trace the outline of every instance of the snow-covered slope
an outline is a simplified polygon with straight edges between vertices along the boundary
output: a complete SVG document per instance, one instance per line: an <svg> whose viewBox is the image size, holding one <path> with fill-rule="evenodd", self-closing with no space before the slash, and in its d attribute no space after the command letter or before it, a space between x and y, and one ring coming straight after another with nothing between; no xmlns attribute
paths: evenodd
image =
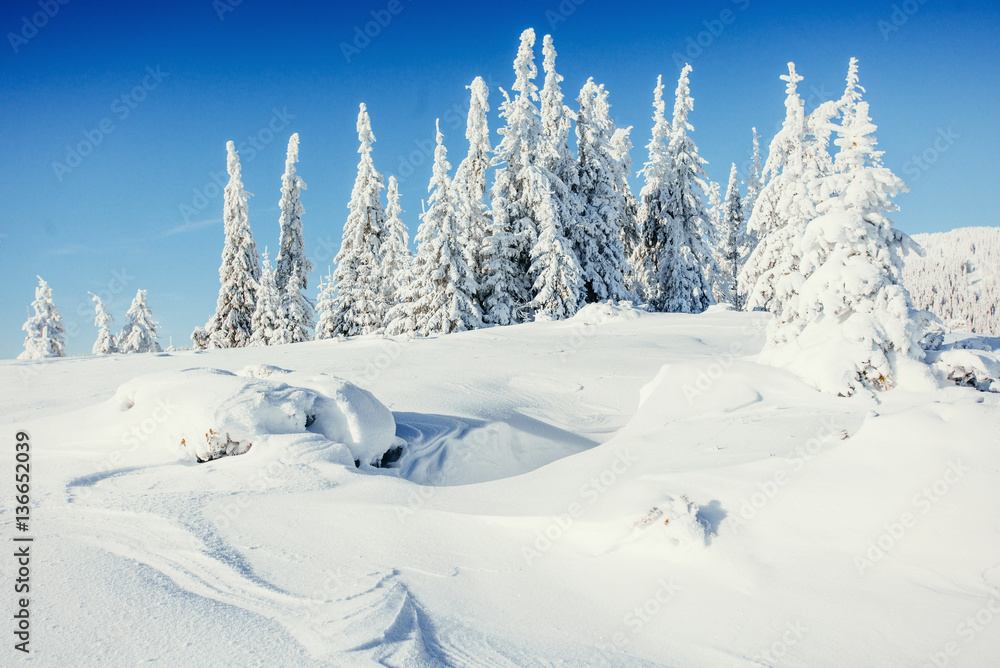
<svg viewBox="0 0 1000 668"><path fill-rule="evenodd" d="M0 363L3 439L26 430L32 442L33 627L31 661L40 665L127 665L150 661L169 665L368 666L753 666L936 665L991 665L1000 653L1000 564L1000 396L957 387L845 399L819 393L784 371L755 364L766 316L715 309L698 316L644 313L599 304L569 319L402 342L366 337L263 348ZM247 453L199 463L172 446L180 415L203 416L193 429L231 417L236 428L261 431ZM383 403L407 447L394 468L354 467L352 448L391 446ZM191 372L190 402L158 421L153 390L181 406L175 385L190 367L232 372ZM343 396L326 423L297 421L339 390ZM8 493L0 517L2 536L15 532ZM222 411L229 397L244 407L252 396L264 412ZM13 610L12 591L4 585L3 610ZM8 642L0 652L5 666L13 653ZM346 427L353 418L368 426L358 432Z"/></svg>
<svg viewBox="0 0 1000 668"><path fill-rule="evenodd" d="M911 254L906 259L903 278L917 308L933 312L955 329L980 333L1000 335L1000 227L969 227L938 233L914 235L914 239L926 250L926 258Z"/></svg>

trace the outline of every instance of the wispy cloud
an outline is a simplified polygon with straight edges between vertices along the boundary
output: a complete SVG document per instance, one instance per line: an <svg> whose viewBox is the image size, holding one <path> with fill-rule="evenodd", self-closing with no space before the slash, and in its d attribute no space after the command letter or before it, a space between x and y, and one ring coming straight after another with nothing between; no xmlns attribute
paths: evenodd
<svg viewBox="0 0 1000 668"><path fill-rule="evenodd" d="M163 233L162 237L167 237L190 232L221 223L223 218L215 218L213 219L187 222L167 230Z"/></svg>

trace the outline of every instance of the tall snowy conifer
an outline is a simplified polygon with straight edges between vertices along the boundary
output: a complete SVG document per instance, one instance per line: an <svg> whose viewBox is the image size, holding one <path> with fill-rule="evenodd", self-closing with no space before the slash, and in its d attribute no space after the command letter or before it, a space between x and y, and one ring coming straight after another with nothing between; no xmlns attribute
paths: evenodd
<svg viewBox="0 0 1000 668"><path fill-rule="evenodd" d="M739 280L747 287L747 309L764 308L779 314L785 302L797 293L801 278L798 272L799 250L798 245L806 225L816 214L803 204L812 203L808 193L809 184L805 183L806 125L803 101L796 90L802 77L796 73L794 63L788 63L789 73L780 77L786 84L786 117L781 128L771 142L763 173L766 184L757 199L748 222L748 231L759 240L743 269Z"/></svg>
<svg viewBox="0 0 1000 668"><path fill-rule="evenodd" d="M620 300L629 298L624 286L627 265L621 239L623 227L627 224L626 200L621 185L624 179L624 165L620 158L620 150L611 145L616 129L609 115L608 92L590 78L582 87L578 101L580 106L576 129L578 146L579 182L578 190L583 206L582 220L571 231L581 268L583 287L583 301L587 303L610 299Z"/></svg>
<svg viewBox="0 0 1000 668"><path fill-rule="evenodd" d="M35 298L31 305L33 313L21 327L26 334L23 352L16 357L21 360L30 360L65 356L65 327L61 314L52 299L52 289L39 275L39 284L35 290Z"/></svg>
<svg viewBox="0 0 1000 668"><path fill-rule="evenodd" d="M550 194L539 192L539 186L548 183L539 166L539 146L543 146L543 131L536 102L540 99L534 81L537 75L533 52L535 33L530 27L522 33L518 53L514 62L515 78L513 99L501 88L505 101L499 106L506 125L498 130L502 137L492 162L497 168L491 192L493 223L490 247L487 254L486 317L491 324L505 325L524 321L528 315L525 307L532 298L531 251L538 237L538 213L542 197Z"/></svg>
<svg viewBox="0 0 1000 668"><path fill-rule="evenodd" d="M248 220L247 199L250 194L244 190L241 178L241 169L234 143L230 140L227 144L227 168L230 178L224 192L224 224L225 242L220 269L220 288L216 311L205 328L209 338L209 346L219 348L241 347L248 344L252 336L252 318L256 303L256 287L260 277L260 267L257 249Z"/></svg>
<svg viewBox="0 0 1000 668"><path fill-rule="evenodd" d="M615 130L611 143L621 167L619 188L623 194L625 203L625 221L622 227L620 236L624 254L626 260L625 283L626 290L632 295L635 291L635 274L630 262L634 252L640 241L640 235L638 223L638 202L631 189L628 178L632 168L631 152L632 144L630 134L633 126L625 128L619 128Z"/></svg>
<svg viewBox="0 0 1000 668"><path fill-rule="evenodd" d="M664 310L671 312L699 313L714 302L708 277L713 270L714 260L709 244L716 234L710 223L702 196L706 187L705 160L701 158L694 142L687 133L694 129L687 119L694 106L690 93L688 76L692 68L686 64L681 73L677 85L670 141L667 149L669 166L667 211L672 221L672 234L668 236L670 262L666 264L663 287L665 292L662 303Z"/></svg>
<svg viewBox="0 0 1000 668"><path fill-rule="evenodd" d="M741 201L737 177L737 169L734 162L731 169L726 195L721 207L719 225L719 242L716 249L716 261L719 269L716 282L717 301L731 304L735 309L742 309L744 299L742 287L739 283L738 276L749 250L743 213L744 209Z"/></svg>
<svg viewBox="0 0 1000 668"><path fill-rule="evenodd" d="M163 352L157 341L156 324L153 320L153 315L147 304L147 291L140 289L133 300L129 309L126 314L126 321L118 338L119 352L128 353L134 353Z"/></svg>
<svg viewBox="0 0 1000 668"><path fill-rule="evenodd" d="M90 292L95 303L95 319L94 323L98 330L98 336L92 348L92 355L106 355L118 352L115 335L111 331L110 327L113 320L112 316L108 313L103 302L100 297Z"/></svg>
<svg viewBox="0 0 1000 668"><path fill-rule="evenodd" d="M658 76L654 94L654 109L651 141L647 144L648 158L639 174L644 177L645 182L640 192L637 219L638 240L629 259L632 276L632 289L638 299L661 311L664 293L661 264L670 258L665 257L668 233L672 225L667 210L669 196L667 183L670 167L667 149L670 139L671 127L665 116L662 76Z"/></svg>
<svg viewBox="0 0 1000 668"><path fill-rule="evenodd" d="M477 304L483 309L486 300L487 256L491 242L492 217L486 199L486 183L492 149L489 137L487 114L489 110L487 86L481 77L476 77L470 86L470 107L467 119L466 136L469 143L469 152L459 165L452 183L452 189L457 226L468 240L472 262L471 266L479 286Z"/></svg>
<svg viewBox="0 0 1000 668"><path fill-rule="evenodd" d="M375 169L371 156L372 145L375 140L366 106L361 102L357 125L360 157L356 179L349 205L349 214L344 228L341 248L335 259L337 266L332 275L337 290L333 315L334 329L338 336L351 336L378 332L383 328L387 310L382 287L378 284L386 219L380 196L383 185L382 175Z"/></svg>
<svg viewBox="0 0 1000 668"><path fill-rule="evenodd" d="M252 319L253 333L250 344L257 346L267 346L279 343L279 331L283 328L282 309L282 300L276 285L275 270L273 270L269 259L266 247L263 256L263 266L257 292L257 303Z"/></svg>
<svg viewBox="0 0 1000 668"><path fill-rule="evenodd" d="M281 212L279 222L280 233L279 250L276 260L274 281L277 291L285 301L301 304L305 307L297 310L302 321L286 324L285 329L289 331L310 330L313 326L313 314L308 302L300 293L299 297L285 294L292 275L296 274L302 291L308 288L308 273L313 267L305 252L302 217L304 210L300 197L300 191L306 189L306 184L296 172L295 166L299 158L299 137L296 133L291 136L288 144L285 171L282 180L281 197L279 204Z"/></svg>
<svg viewBox="0 0 1000 668"><path fill-rule="evenodd" d="M438 123L433 171L429 187L428 208L423 214L416 238L418 246L413 272L413 278L403 296L404 300L390 311L388 334L412 333L424 336L436 333L444 334L477 328L482 325L482 316L475 299L478 288L470 265L471 255L465 239L457 228L449 174L450 166Z"/></svg>
<svg viewBox="0 0 1000 668"><path fill-rule="evenodd" d="M409 237L406 225L401 218L402 211L397 179L390 175L387 186L386 231L383 247L383 252L378 281L384 292L383 298L390 309L401 301L411 279L413 258L409 248ZM385 326L389 324L387 314Z"/></svg>
<svg viewBox="0 0 1000 668"><path fill-rule="evenodd" d="M763 188L762 176L763 170L761 163L759 137L755 127L752 130L752 154L747 181L746 194L742 201L743 207L743 221L749 220L751 214L754 206ZM756 238L750 234L749 240L752 245L756 245Z"/></svg>
<svg viewBox="0 0 1000 668"><path fill-rule="evenodd" d="M889 389L895 385L899 359L923 360L920 342L923 332L913 313L910 297L901 281L904 251L915 246L904 233L894 229L887 214L899 209L891 200L898 192L907 190L905 184L882 164L866 102L862 101L857 82L857 61L852 59L848 76L848 90L841 102L841 124L837 129L837 172L826 177L823 184L827 197L819 207L821 215L808 223L801 241L802 257L800 269L804 277L796 299L785 302L782 310L769 328L769 341L761 359L804 373L821 390L848 396L862 388Z"/></svg>

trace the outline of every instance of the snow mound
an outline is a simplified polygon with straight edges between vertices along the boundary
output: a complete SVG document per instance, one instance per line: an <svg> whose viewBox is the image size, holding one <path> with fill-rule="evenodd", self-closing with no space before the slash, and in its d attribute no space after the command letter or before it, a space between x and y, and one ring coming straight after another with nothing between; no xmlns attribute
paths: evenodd
<svg viewBox="0 0 1000 668"><path fill-rule="evenodd" d="M625 301L614 303L609 301L589 304L580 309L569 321L586 324L601 324L621 320L635 320L647 312L635 307L631 302Z"/></svg>
<svg viewBox="0 0 1000 668"><path fill-rule="evenodd" d="M981 391L1000 392L1000 360L995 353L974 347L970 344L968 348L960 348L956 345L954 349L941 351L935 354L932 364L934 370L941 378L959 385L973 387Z"/></svg>
<svg viewBox="0 0 1000 668"><path fill-rule="evenodd" d="M260 448L271 436L294 434L320 436L331 442L345 446L354 460L372 462L398 444L392 413L371 394L344 380L323 374L311 375L259 364L235 374L219 369L197 368L138 377L120 386L111 402L129 415L122 420L136 425L144 443L160 449L180 448L184 457L204 462L228 455L244 454L255 447Z"/></svg>
<svg viewBox="0 0 1000 668"><path fill-rule="evenodd" d="M671 546L678 547L705 546L707 541L706 525L698 516L700 509L698 505L690 501L686 495L675 497L667 497L632 523L633 527L643 532L651 531L655 527Z"/></svg>

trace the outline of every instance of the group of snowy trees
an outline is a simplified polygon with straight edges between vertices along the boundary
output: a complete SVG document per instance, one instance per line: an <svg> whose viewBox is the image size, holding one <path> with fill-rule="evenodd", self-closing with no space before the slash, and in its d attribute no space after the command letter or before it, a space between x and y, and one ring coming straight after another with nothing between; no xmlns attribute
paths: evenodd
<svg viewBox="0 0 1000 668"><path fill-rule="evenodd" d="M1000 335L1000 229L992 227L958 229L941 233L915 235L914 239L926 250L926 257L908 256L903 273L903 282L912 297L915 307L933 312L954 328L984 334Z"/></svg>
<svg viewBox="0 0 1000 668"><path fill-rule="evenodd" d="M313 326L312 307L304 295L312 265L305 253L302 217L304 209L299 195L307 186L294 167L299 159L299 137L296 132L289 140L281 189L279 227L279 251L272 267L266 248L261 262L248 219L248 193L243 186L239 158L233 142L227 142L227 170L230 178L224 192L224 244L220 269L220 286L216 310L206 325L195 329L192 338L196 348L227 348L251 345L271 345L304 341L310 337Z"/></svg>
<svg viewBox="0 0 1000 668"><path fill-rule="evenodd" d="M923 326L901 281L902 255L913 242L891 226L892 198L907 186L882 164L855 58L851 60L844 95L807 113L797 88L802 78L790 62L786 82L786 116L761 167L758 134L753 130L753 157L743 196L734 163L725 190L709 180L691 133L690 64L681 70L668 120L661 77L653 91L653 124L638 198L629 190L631 128L616 128L604 86L588 80L579 92L575 111L565 104L551 36L542 41L544 84L538 89L534 30L522 32L511 94L502 89L500 143L492 147L488 131L489 91L480 76L472 82L466 136L470 148L453 173L439 125L432 174L412 256L395 177L385 183L371 156L375 138L366 106L361 103L357 123L360 159L335 269L319 284L316 331L311 303L303 295L312 266L304 251L297 134L291 136L281 190L280 246L273 269L265 249L262 265L248 220L247 201L235 147L229 141L224 211L225 235L217 309L207 324L191 335L198 349L266 345L375 333L425 335L571 316L585 304L605 300L634 300L661 312L699 313L718 301L774 313L763 358L800 371L809 364L822 369L815 385L846 395L862 387L892 388L897 358L922 359ZM141 291L124 332L112 337L108 317L98 299L96 352L152 349L156 333ZM29 323L25 355L62 354L62 325L43 281ZM834 350L817 365L816 353ZM575 155L568 144L575 130Z"/></svg>
<svg viewBox="0 0 1000 668"><path fill-rule="evenodd" d="M127 312L125 325L120 333L115 334L110 327L113 320L100 297L90 292L95 305L95 325L98 329L98 335L92 349L92 354L162 352L157 340L156 324L146 302L148 293L140 288ZM51 287L39 276L39 284L35 290L35 300L30 304L32 312L22 327L26 335L23 351L17 359L28 360L65 356L65 344L66 330L62 316L53 300Z"/></svg>
<svg viewBox="0 0 1000 668"><path fill-rule="evenodd" d="M524 30L514 64L515 80L510 94L502 89L500 144L492 147L488 129L488 90L481 77L473 80L466 134L470 150L452 174L442 133L438 130L429 195L416 236L417 254L410 259L394 178L388 178L388 208L381 206L382 177L370 158L374 137L366 107L362 104L358 119L360 161L336 269L323 283L318 303L317 338L375 333L428 335L523 322L539 317L568 318L587 303L604 300L640 300L661 311L699 312L715 301L712 292L735 293L735 276L748 251L739 187L735 184L725 203L738 209L735 213L709 212L701 196L707 187L703 161L689 135L688 114L693 107L688 81L689 66L680 75L672 121L665 120L662 82L656 88L653 138L644 170L647 181L637 201L629 186L631 128L615 128L605 87L589 79L578 94L576 111L566 105L555 63L556 52L550 35L542 40L544 83L539 90L534 56L535 32ZM710 217L717 214L733 248L720 264L713 254L716 230ZM568 144L575 127L576 155ZM488 187L489 168L494 169L492 186Z"/></svg>

